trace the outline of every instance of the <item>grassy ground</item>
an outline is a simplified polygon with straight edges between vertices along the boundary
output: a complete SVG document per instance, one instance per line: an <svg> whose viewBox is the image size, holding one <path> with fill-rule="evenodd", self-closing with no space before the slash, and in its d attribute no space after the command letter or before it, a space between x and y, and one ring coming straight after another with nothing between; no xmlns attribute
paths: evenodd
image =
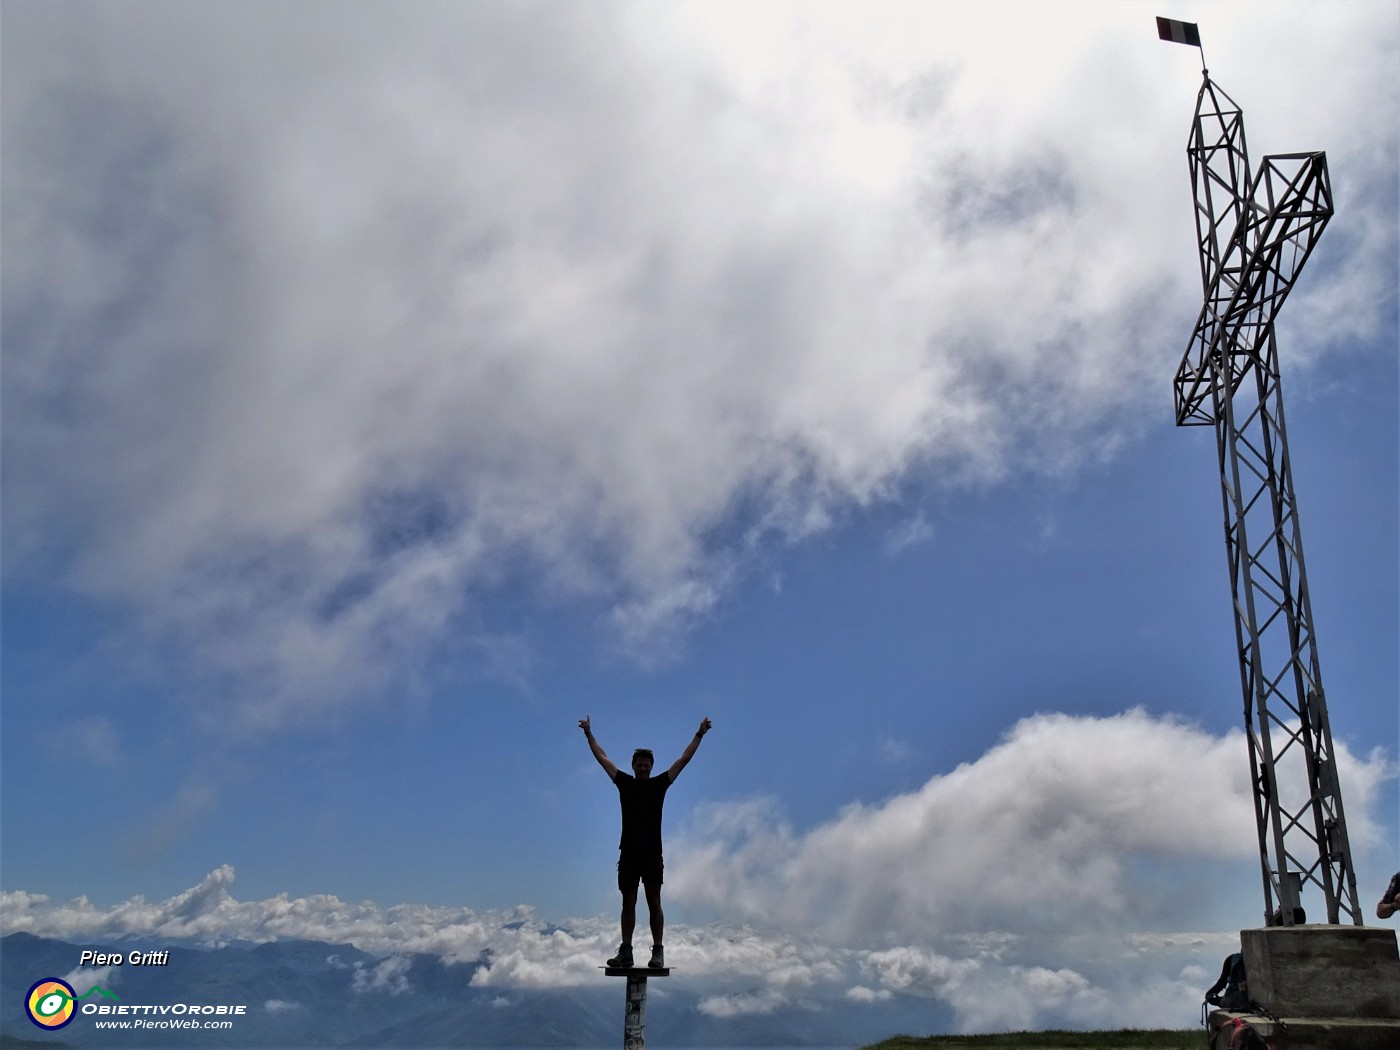
<svg viewBox="0 0 1400 1050"><path fill-rule="evenodd" d="M1127 1029L1115 1031L1083 1032L1052 1031L1003 1033L987 1035L950 1035L919 1037L898 1034L865 1050L991 1050L1206 1050L1205 1029L1183 1030L1141 1030Z"/></svg>

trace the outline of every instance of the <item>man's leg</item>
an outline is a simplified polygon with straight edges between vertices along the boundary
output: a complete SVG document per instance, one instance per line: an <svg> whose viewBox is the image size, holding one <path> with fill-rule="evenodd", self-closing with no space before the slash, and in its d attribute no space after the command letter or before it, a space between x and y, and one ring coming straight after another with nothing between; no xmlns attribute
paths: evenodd
<svg viewBox="0 0 1400 1050"><path fill-rule="evenodd" d="M637 887L634 885L629 889L622 890L621 933L623 944L631 946L636 920L636 908L638 893Z"/></svg>
<svg viewBox="0 0 1400 1050"><path fill-rule="evenodd" d="M622 907L620 919L622 944L617 955L607 961L608 966L631 967L633 964L631 943L635 926L639 876L635 863L626 857L620 857L618 867L618 887L622 897Z"/></svg>
<svg viewBox="0 0 1400 1050"><path fill-rule="evenodd" d="M648 910L653 945L663 945L664 917L661 900L661 883L645 884L645 893Z"/></svg>

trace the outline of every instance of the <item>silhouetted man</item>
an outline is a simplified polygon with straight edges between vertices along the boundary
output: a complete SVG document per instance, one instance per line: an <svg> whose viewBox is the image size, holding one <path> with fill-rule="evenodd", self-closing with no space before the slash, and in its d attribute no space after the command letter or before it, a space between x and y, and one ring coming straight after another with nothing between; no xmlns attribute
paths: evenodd
<svg viewBox="0 0 1400 1050"><path fill-rule="evenodd" d="M639 881L645 891L653 943L649 967L664 968L663 930L664 918L661 902L661 888L663 880L662 811L666 791L693 756L702 738L713 726L709 718L703 719L696 733L679 758L666 770L655 777L651 776L654 760L651 750L638 748L632 755L632 775L620 771L593 737L590 717L579 721L594 756L617 787L621 804L622 826L618 867L618 886L622 896L621 927L622 942L616 956L606 961L609 967L628 968L634 966L632 946Z"/></svg>

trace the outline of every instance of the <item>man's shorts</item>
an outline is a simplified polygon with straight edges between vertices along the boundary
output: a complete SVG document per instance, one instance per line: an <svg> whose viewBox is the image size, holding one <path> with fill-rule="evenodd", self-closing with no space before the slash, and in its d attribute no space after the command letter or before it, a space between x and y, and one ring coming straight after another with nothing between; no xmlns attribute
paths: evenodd
<svg viewBox="0 0 1400 1050"><path fill-rule="evenodd" d="M660 855L649 857L643 856L639 857L621 854L618 864L618 882L619 890L625 893L635 890L639 881L648 889L659 887L663 881L664 862Z"/></svg>

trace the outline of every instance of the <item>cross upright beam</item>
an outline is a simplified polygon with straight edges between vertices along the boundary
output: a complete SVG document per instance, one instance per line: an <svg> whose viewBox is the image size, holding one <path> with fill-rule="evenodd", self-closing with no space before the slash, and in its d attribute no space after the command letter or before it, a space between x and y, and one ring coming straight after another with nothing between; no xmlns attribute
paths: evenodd
<svg viewBox="0 0 1400 1050"><path fill-rule="evenodd" d="M1275 329L1277 315L1334 210L1324 152L1267 156L1251 178L1242 111L1204 72L1188 150L1193 189L1204 302L1174 383L1177 425L1210 425L1215 428L1232 596L1267 924L1295 925L1304 885L1322 890L1328 923L1362 923L1313 624L1285 426Z"/></svg>

